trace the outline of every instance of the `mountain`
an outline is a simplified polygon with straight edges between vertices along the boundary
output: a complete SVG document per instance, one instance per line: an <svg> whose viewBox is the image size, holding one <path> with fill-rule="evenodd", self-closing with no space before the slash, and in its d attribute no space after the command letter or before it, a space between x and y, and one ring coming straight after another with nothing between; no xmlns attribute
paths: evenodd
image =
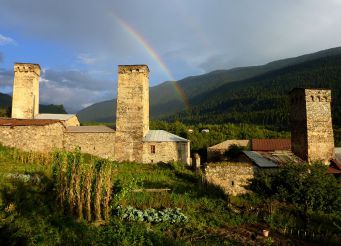
<svg viewBox="0 0 341 246"><path fill-rule="evenodd" d="M42 113L60 114L67 114L67 113L63 105L57 105L51 104L47 105L41 104L39 106L39 112Z"/></svg>
<svg viewBox="0 0 341 246"><path fill-rule="evenodd" d="M78 118L81 122L110 122L114 121L115 117L114 112L116 112L116 100L111 100L105 101L98 103L94 104L84 109L77 114Z"/></svg>
<svg viewBox="0 0 341 246"><path fill-rule="evenodd" d="M329 57L337 55L341 55L341 47L329 49L314 53L296 57L274 61L264 65L258 66L240 67L227 70L219 70L197 76L188 77L178 81L168 81L156 86L150 88L150 114L153 119L157 119L164 118L179 112L185 110L187 105L184 102L189 102L190 109L198 103L196 98L200 98L200 95L207 95L223 86L233 82L240 82L245 80L254 78L261 75L287 67L292 66L325 57ZM102 122L115 120L115 100L113 100L97 103L90 106L80 111L78 114L80 121L97 121ZM183 95L187 98L185 100Z"/></svg>
<svg viewBox="0 0 341 246"><path fill-rule="evenodd" d="M341 55L333 55L301 63L265 73L254 77L236 82L223 85L214 90L199 95L191 99L190 103L196 106L188 110L166 118L171 121L176 120L180 120L186 123L224 123L228 122L241 123L239 122L266 125L278 126L283 129L288 129L289 123L288 119L289 113L288 93L294 88L327 88L332 90L333 122L335 126L341 126Z"/></svg>
<svg viewBox="0 0 341 246"><path fill-rule="evenodd" d="M42 113L64 114L68 113L65 110L63 105L52 105L54 104L46 105L40 104L39 107L39 112ZM6 94L0 93L0 116L3 116L9 112L12 104L12 98L10 95Z"/></svg>
<svg viewBox="0 0 341 246"><path fill-rule="evenodd" d="M11 105L12 101L12 97L10 95L6 94L0 93L0 108L6 108Z"/></svg>

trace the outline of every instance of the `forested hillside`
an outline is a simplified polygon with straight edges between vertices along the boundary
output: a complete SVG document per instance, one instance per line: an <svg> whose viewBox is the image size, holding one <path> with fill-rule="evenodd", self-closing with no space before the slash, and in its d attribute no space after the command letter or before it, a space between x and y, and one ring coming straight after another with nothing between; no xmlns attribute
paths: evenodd
<svg viewBox="0 0 341 246"><path fill-rule="evenodd" d="M191 109L166 118L169 121L179 120L186 123L214 123L216 124L229 122L234 123L242 122L263 125L274 125L284 129L288 129L288 117L289 113L288 94L290 90L296 87L315 88L327 88L332 89L333 123L337 126L341 126L341 55L335 55L310 61L273 71L251 78L223 85L213 91L202 94L190 100L190 103L195 106Z"/></svg>
<svg viewBox="0 0 341 246"><path fill-rule="evenodd" d="M321 51L314 53L292 58L275 61L264 65L234 68L227 70L221 70L215 71L201 75L188 77L177 81L169 81L150 88L150 111L152 119L157 119L164 118L165 116L177 113L185 109L184 96L189 100L191 106L197 106L197 100L194 98L202 98L209 94L215 90L219 90L221 86L226 85L232 82L239 82L248 79L252 79L258 76L269 72L278 70L286 67L295 65L321 58L326 58L341 54L341 47ZM84 122L86 121L109 122L113 121L115 118L116 101L114 99L108 101L100 102L92 105L84 109L78 113L79 119Z"/></svg>
<svg viewBox="0 0 341 246"><path fill-rule="evenodd" d="M10 95L6 94L0 93L0 117L9 116L10 116L12 102L12 98ZM63 105L52 105L54 104L46 105L40 104L39 107L39 112L42 113L64 114L68 113L65 110Z"/></svg>
<svg viewBox="0 0 341 246"><path fill-rule="evenodd" d="M4 94L0 92L0 108L5 108L11 105L12 101L12 99L10 95L6 94Z"/></svg>

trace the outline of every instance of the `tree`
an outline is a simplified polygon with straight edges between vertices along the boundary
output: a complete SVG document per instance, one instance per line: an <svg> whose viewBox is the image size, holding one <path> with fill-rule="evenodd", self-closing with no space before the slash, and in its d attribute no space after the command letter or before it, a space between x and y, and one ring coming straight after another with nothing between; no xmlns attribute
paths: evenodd
<svg viewBox="0 0 341 246"><path fill-rule="evenodd" d="M267 172L261 171L256 177L252 179L249 188L263 197L268 198L273 198L293 204L302 209L306 215L309 211L320 211L328 213L336 213L341 216L341 187L337 180L333 175L327 174L327 167L321 163L307 164L303 164L289 164L283 167L282 166L278 172Z"/></svg>

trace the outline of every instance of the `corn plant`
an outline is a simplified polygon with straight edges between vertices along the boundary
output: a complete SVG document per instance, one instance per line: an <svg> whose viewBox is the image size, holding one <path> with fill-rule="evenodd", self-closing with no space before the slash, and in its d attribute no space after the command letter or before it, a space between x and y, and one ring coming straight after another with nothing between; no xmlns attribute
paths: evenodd
<svg viewBox="0 0 341 246"><path fill-rule="evenodd" d="M111 178L112 178L111 162L103 159L96 158L92 158L88 161L85 161L82 155L78 149L71 153L59 152L55 153L53 163L54 177L56 189L58 194L58 203L63 209L68 211L73 215L80 219L86 218L87 221L97 220L95 221L108 220L109 216L112 188Z"/></svg>

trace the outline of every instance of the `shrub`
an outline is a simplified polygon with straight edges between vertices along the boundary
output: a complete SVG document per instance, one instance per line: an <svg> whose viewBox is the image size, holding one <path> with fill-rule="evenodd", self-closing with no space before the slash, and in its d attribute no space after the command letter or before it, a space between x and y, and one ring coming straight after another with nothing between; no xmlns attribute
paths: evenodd
<svg viewBox="0 0 341 246"><path fill-rule="evenodd" d="M246 147L234 144L233 144L229 146L228 150L226 150L224 154L227 158L232 159L236 158L242 151L246 149Z"/></svg>
<svg viewBox="0 0 341 246"><path fill-rule="evenodd" d="M328 213L336 212L340 214L341 212L341 189L335 177L327 174L327 167L320 163L316 163L312 164L292 164L284 166L277 173L260 171L251 181L250 189L263 197L272 198L285 202L293 204L304 210L305 214L309 211L322 211Z"/></svg>

